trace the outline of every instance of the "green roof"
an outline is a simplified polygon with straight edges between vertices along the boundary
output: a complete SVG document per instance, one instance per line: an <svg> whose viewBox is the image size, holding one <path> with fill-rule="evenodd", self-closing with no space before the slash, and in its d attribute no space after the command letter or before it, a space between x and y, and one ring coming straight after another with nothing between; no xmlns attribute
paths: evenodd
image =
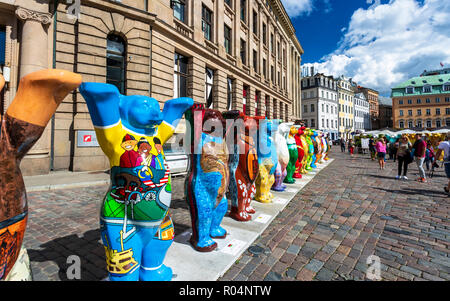
<svg viewBox="0 0 450 301"><path fill-rule="evenodd" d="M415 77L408 80L400 84L392 89L391 97L409 96L409 95L413 96L422 95L435 94L450 93L450 91L443 91L443 85L446 83L450 83L450 74L438 74L440 75L423 76ZM423 92L423 87L428 85L432 86L431 92ZM406 87L414 87L414 93L406 93Z"/></svg>

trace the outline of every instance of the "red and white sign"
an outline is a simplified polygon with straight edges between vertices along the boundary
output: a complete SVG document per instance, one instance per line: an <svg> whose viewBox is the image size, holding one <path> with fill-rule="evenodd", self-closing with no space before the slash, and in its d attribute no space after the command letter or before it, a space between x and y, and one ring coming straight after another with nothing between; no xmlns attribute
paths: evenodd
<svg viewBox="0 0 450 301"><path fill-rule="evenodd" d="M84 135L83 137L83 141L86 142L92 142L92 135Z"/></svg>

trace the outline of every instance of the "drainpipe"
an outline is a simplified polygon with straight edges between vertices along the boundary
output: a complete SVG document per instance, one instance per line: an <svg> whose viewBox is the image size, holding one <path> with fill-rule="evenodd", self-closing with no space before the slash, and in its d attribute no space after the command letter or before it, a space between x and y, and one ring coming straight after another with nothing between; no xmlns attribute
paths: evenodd
<svg viewBox="0 0 450 301"><path fill-rule="evenodd" d="M151 25L150 28L149 33L150 45L150 49L149 66L149 97L152 97L152 30L153 30Z"/></svg>
<svg viewBox="0 0 450 301"><path fill-rule="evenodd" d="M56 43L57 21L57 9L59 2L59 0L54 0L53 5L54 3L54 16L53 37L53 61L52 68L56 70ZM50 141L51 139L50 156L50 171L54 171L54 154L55 126L55 114L53 114L51 120L51 134Z"/></svg>

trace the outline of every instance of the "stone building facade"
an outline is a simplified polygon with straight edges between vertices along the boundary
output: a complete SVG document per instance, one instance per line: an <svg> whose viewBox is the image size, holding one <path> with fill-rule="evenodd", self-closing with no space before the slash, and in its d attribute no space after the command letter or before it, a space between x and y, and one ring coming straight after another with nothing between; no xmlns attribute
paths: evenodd
<svg viewBox="0 0 450 301"><path fill-rule="evenodd" d="M371 130L370 106L369 102L368 102L363 93L356 93L354 97L354 115L355 131L358 132L363 132Z"/></svg>
<svg viewBox="0 0 450 301"><path fill-rule="evenodd" d="M450 74L442 73L444 74L418 76L409 79L393 88L391 93L392 103L392 111L393 127L400 128L436 129L445 126L450 126Z"/></svg>
<svg viewBox="0 0 450 301"><path fill-rule="evenodd" d="M307 126L324 131L329 134L330 139L334 140L338 138L338 115L337 84L333 76L327 76L318 72L315 76L302 77L302 119L306 122Z"/></svg>
<svg viewBox="0 0 450 301"><path fill-rule="evenodd" d="M235 109L244 111L249 115L261 115L287 121L301 118L300 104L301 100L300 67L303 51L287 13L279 0L179 0L124 0L120 1L104 0L82 0L79 11L65 1L25 1L0 0L0 8L8 11L9 19L2 14L0 25L10 24L11 36L21 38L20 34L36 30L36 20L28 31L17 11L27 3L30 11L38 11L47 17L39 25L44 29L45 35L33 35L32 48L25 43L11 42L11 82L6 93L6 103L11 100L17 85L17 79L25 73L27 61L23 59L26 53L34 52L31 62L47 61L38 68L58 68L80 73L85 81L106 82L114 84L125 94L135 94L151 96L160 101L161 107L167 99L185 96L193 98L195 102L204 103L209 107L220 110ZM36 146L40 151L37 155L46 158L38 169L32 164L33 168L24 174L43 174L51 170L63 170L84 171L107 169L109 163L100 148L94 144L87 146L79 140L93 134L93 128L84 99L76 92L67 97L59 107L48 130L42 139L44 146ZM25 160L38 160L29 156Z"/></svg>
<svg viewBox="0 0 450 301"><path fill-rule="evenodd" d="M337 79L338 93L339 117L339 134L341 138L347 139L351 138L353 134L355 129L354 124L354 94L355 94L352 81L342 75Z"/></svg>

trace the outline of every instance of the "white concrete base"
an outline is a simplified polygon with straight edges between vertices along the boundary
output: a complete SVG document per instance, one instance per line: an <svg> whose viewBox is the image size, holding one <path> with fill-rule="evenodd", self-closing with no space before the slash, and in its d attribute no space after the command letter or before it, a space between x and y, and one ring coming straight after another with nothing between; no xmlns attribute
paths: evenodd
<svg viewBox="0 0 450 301"><path fill-rule="evenodd" d="M23 246L20 251L19 255L13 267L6 278L5 281L30 281L32 280L32 276L29 257L25 248Z"/></svg>
<svg viewBox="0 0 450 301"><path fill-rule="evenodd" d="M261 234L275 218L288 204L306 184L308 184L317 174L331 163L333 159L320 164L317 168L310 172L301 179L297 179L295 184L286 184L287 188L284 192L276 192L272 191L274 195L274 202L269 204L262 204L253 200L252 205L256 211L250 222L239 222L234 220L227 216L223 220L222 225L228 232L227 239L217 240L218 248L214 251L207 253L198 252L194 250L189 242L191 231L187 231L175 237L175 241L169 249L165 259L164 264L172 268L174 275L173 281L214 281L221 277L245 251Z"/></svg>

